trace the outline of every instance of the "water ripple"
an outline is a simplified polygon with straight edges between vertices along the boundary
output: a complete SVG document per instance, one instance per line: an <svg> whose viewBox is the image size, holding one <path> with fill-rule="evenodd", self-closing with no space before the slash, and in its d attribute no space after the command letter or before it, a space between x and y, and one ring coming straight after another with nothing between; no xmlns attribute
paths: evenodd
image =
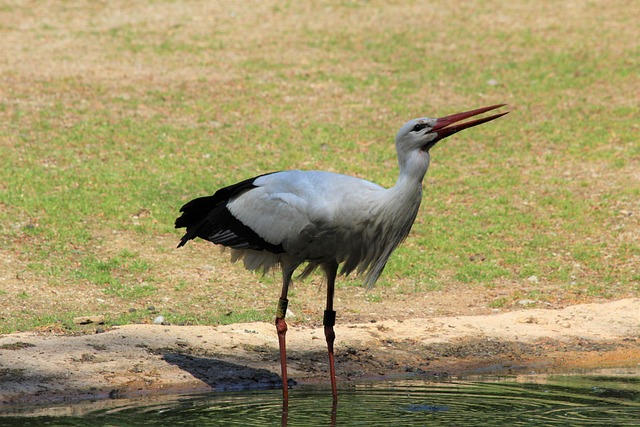
<svg viewBox="0 0 640 427"><path fill-rule="evenodd" d="M54 417L48 416L13 417L21 424L5 423L10 418L0 417L0 425L32 425L79 426L103 425L118 426L176 426L187 425L210 426L222 425L227 426L279 425L296 426L324 425L385 426L390 424L406 426L567 426L638 426L640 418L640 381L637 377L569 376L555 376L542 379L534 377L524 382L520 379L510 378L489 382L484 381L437 383L416 380L406 381L389 381L353 384L340 389L340 404L334 409L329 389L298 386L291 391L288 411L283 412L279 390L222 393L125 402L77 416Z"/></svg>

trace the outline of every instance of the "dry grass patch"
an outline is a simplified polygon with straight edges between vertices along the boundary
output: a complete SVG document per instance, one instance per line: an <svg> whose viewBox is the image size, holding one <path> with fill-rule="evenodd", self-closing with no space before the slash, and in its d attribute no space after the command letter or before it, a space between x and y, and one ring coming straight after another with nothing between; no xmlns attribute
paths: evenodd
<svg viewBox="0 0 640 427"><path fill-rule="evenodd" d="M471 134L462 134L435 150L425 185L425 202L410 238L391 260L378 286L366 294L355 277L341 281L336 304L344 321L440 314L478 313L534 305L557 305L635 295L640 292L640 191L637 96L640 80L637 72L640 31L634 21L640 6L624 1L600 3L508 2L495 0L454 7L447 3L330 1L309 3L168 1L162 2L12 2L1 5L0 42L0 150L3 166L0 176L0 296L5 304L0 316L0 332L55 324L70 328L72 317L104 312L112 323L149 322L159 314L174 323L217 323L271 318L280 283L278 276L259 277L227 264L227 256L200 242L176 251L178 233L171 228L181 203L240 179L268 171L295 168L332 170L364 177L390 187L394 183L397 165L392 139L396 129L410 117L442 114L507 101L513 112L503 120ZM300 323L319 322L323 296L318 277L294 287L291 307Z"/></svg>

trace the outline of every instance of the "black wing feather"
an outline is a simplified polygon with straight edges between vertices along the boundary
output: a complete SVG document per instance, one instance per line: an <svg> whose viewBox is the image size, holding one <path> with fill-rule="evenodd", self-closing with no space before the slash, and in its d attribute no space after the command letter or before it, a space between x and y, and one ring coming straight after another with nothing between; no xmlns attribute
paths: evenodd
<svg viewBox="0 0 640 427"><path fill-rule="evenodd" d="M194 199L185 204L179 211L183 213L175 222L175 228L186 228L186 232L177 247L185 245L188 241L197 237L219 244L236 249L246 249L263 250L275 253L283 253L284 249L281 244L275 245L268 242L262 238L249 227L233 216L226 206L229 200L257 187L254 183L256 179L265 175L260 175L221 189L211 196L202 197Z"/></svg>

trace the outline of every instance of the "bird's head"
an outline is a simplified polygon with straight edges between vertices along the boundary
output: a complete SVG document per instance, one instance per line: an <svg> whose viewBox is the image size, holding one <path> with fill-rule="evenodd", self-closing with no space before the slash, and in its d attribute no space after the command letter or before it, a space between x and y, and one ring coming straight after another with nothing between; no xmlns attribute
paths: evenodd
<svg viewBox="0 0 640 427"><path fill-rule="evenodd" d="M491 106L438 118L420 118L414 119L408 122L401 128L396 137L396 145L399 155L406 154L415 151L420 151L426 153L441 140L460 131L498 118L508 113L506 112L466 122L455 124L463 120L506 105L505 103Z"/></svg>

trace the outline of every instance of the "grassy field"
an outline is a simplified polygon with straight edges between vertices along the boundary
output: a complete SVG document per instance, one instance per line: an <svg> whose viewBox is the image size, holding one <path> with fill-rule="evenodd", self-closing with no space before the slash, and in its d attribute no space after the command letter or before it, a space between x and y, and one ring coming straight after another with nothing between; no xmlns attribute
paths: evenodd
<svg viewBox="0 0 640 427"><path fill-rule="evenodd" d="M127 1L3 2L0 6L0 301L0 333L35 329L72 330L75 315L106 314L109 324L150 321L159 314L171 323L210 324L272 319L280 284L278 275L262 277L227 263L228 256L202 242L174 249L181 234L172 227L181 205L192 198L210 194L219 187L265 172L292 168L329 170L356 175L390 187L396 181L397 165L393 139L401 124L414 117L439 116L497 103L508 103L511 115L452 137L432 151L423 204L410 238L393 256L377 287L366 293L354 276L340 282L337 306L341 319L354 320L563 304L640 295L640 26L640 3L632 1L556 2L472 1L460 7L445 1L421 2L338 1L300 2L217 2L177 1ZM290 306L298 322L320 322L324 299L319 276L293 289Z"/></svg>

